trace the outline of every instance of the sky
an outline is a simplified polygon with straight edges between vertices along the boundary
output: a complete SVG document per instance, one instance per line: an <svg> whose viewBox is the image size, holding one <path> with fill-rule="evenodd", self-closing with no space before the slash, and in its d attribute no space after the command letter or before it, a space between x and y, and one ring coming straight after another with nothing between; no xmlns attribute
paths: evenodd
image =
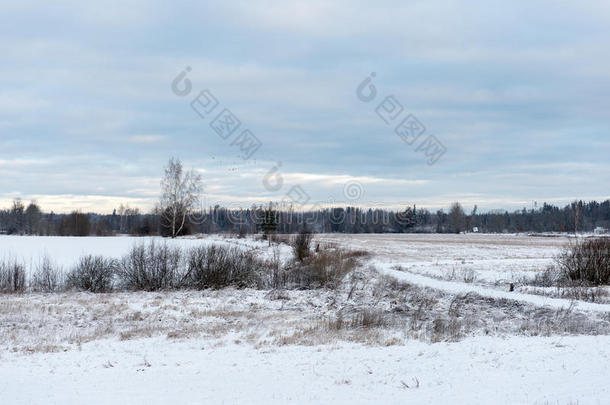
<svg viewBox="0 0 610 405"><path fill-rule="evenodd" d="M545 201L560 204L576 199L608 199L610 178L610 2L598 1L334 1L208 1L204 2L110 1L26 1L0 3L0 207L9 205L12 199L37 200L45 211L66 212L72 210L110 212L121 204L149 211L158 199L163 169L170 157L180 158L186 168L200 172L203 179L202 205L248 206L273 201L293 202L296 206L343 205L398 207L415 204L432 209L446 208L455 201L484 210L530 208ZM404 122L419 124L408 128L412 137L400 137L395 130ZM240 124L226 126L227 112Z"/></svg>

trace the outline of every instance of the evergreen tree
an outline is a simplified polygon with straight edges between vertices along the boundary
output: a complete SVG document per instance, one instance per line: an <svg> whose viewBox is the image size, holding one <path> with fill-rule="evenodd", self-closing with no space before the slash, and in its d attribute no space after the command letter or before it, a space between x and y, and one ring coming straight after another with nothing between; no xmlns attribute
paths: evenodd
<svg viewBox="0 0 610 405"><path fill-rule="evenodd" d="M262 220L260 224L261 231L262 231L264 236L269 242L269 247L271 244L271 234L277 230L278 224L278 219L277 212L273 209L273 205L270 203L268 208L264 211Z"/></svg>

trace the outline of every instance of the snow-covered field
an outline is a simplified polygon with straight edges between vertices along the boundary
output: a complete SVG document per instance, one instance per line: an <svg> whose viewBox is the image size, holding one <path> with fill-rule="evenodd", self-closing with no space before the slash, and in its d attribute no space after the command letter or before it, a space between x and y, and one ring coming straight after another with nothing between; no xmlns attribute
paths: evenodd
<svg viewBox="0 0 610 405"><path fill-rule="evenodd" d="M187 237L174 239L158 237L134 237L128 236L106 237L54 237L14 236L0 235L0 260L7 260L16 259L24 263L28 269L34 268L37 263L45 256L49 258L57 265L63 267L65 271L75 264L80 256L90 254L118 258L127 253L134 245L147 244L151 242L162 243L187 249L191 247L214 244L232 246L238 246L248 249L259 249L262 255L270 255L266 242L260 240L231 238L218 235L206 235ZM285 257L290 256L290 248L285 245L279 245L280 253Z"/></svg>
<svg viewBox="0 0 610 405"><path fill-rule="evenodd" d="M489 284L514 281L538 271L543 270L569 241L569 237L533 237L525 235L501 234L470 234L466 235L444 234L417 234L401 235L393 234L371 235L361 234L357 235L325 235L320 238L342 243L341 244L374 251L382 262L400 265L410 272L444 279L459 278L468 271L474 272L475 280Z"/></svg>
<svg viewBox="0 0 610 405"><path fill-rule="evenodd" d="M556 257L564 247L574 242L574 235L529 236L524 234L477 234L457 235L453 234L369 235L321 235L320 239L359 249L368 249L376 254L374 262L377 267L401 280L457 293L472 291L479 294L495 298L504 297L514 299L522 293L520 300L536 304L563 307L573 304L571 299L550 299L536 296L561 297L566 295L566 289L530 287L524 280L530 279L554 263ZM573 305L592 310L609 310L610 305L601 305L578 302ZM610 288L599 287L596 292L604 292L597 298L597 302L610 303ZM506 294L512 282L516 293ZM580 238L592 235L579 235Z"/></svg>
<svg viewBox="0 0 610 405"><path fill-rule="evenodd" d="M314 243L330 243L374 253L335 290L284 291L238 290L113 293L107 294L75 293L0 295L0 404L51 404L90 403L161 404L170 402L199 404L220 403L350 403L480 403L601 404L610 402L610 393L605 384L610 367L610 304L574 301L529 294L524 290L508 291L507 284L546 269L568 238L540 238L521 235L317 235ZM85 253L119 257L144 238L57 238L0 236L0 258L11 258L33 265L45 254L66 269ZM187 248L201 244L226 244L252 249L268 257L279 254L288 262L292 251L285 245L270 248L263 241L212 236L162 241Z"/></svg>
<svg viewBox="0 0 610 405"><path fill-rule="evenodd" d="M121 342L106 340L84 345L81 349L61 353L3 357L0 372L0 390L3 404L281 404L290 403L313 404L606 404L610 395L606 386L610 365L610 337L529 338L517 337L505 339L482 337L464 340L458 343L439 343L431 345L412 340L403 346L369 347L353 344L340 344L321 346L288 346L262 350L236 344L211 347L194 340L170 341L162 337Z"/></svg>

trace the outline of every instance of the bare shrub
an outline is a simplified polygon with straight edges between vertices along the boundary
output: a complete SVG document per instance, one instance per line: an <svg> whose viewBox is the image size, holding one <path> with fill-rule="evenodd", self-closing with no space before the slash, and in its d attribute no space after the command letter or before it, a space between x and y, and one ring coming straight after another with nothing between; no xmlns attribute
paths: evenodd
<svg viewBox="0 0 610 405"><path fill-rule="evenodd" d="M293 237L290 242L294 253L295 258L301 262L310 255L310 247L312 239L312 234L306 230L302 230L299 234Z"/></svg>
<svg viewBox="0 0 610 405"><path fill-rule="evenodd" d="M21 293L25 291L26 285L26 275L24 266L16 261L4 261L0 263L0 292L5 293Z"/></svg>
<svg viewBox="0 0 610 405"><path fill-rule="evenodd" d="M61 290L63 287L63 278L61 269L56 266L46 254L40 260L36 267L30 283L30 287L32 291L41 292L53 292Z"/></svg>
<svg viewBox="0 0 610 405"><path fill-rule="evenodd" d="M187 252L187 272L182 281L181 285L199 289L205 289L210 288L217 289L229 286L233 286L239 288L250 287L258 285L262 273L266 268L265 262L257 259L253 253L234 247L230 248L212 245L193 248Z"/></svg>
<svg viewBox="0 0 610 405"><path fill-rule="evenodd" d="M565 279L593 285L606 285L610 284L610 238L596 238L583 241L579 241L570 246L566 247L557 258L556 261L559 270Z"/></svg>
<svg viewBox="0 0 610 405"><path fill-rule="evenodd" d="M87 255L82 257L76 265L70 272L67 277L67 287L90 292L99 293L110 292L113 288L113 279L116 267L115 260L106 258L102 256Z"/></svg>
<svg viewBox="0 0 610 405"><path fill-rule="evenodd" d="M270 287L276 289L285 287L287 280L287 273L283 267L279 248L275 248L273 251L273 258L266 261L267 271L262 280L262 284Z"/></svg>
<svg viewBox="0 0 610 405"><path fill-rule="evenodd" d="M476 281L478 276L477 272L472 269L471 269L466 268L461 270L461 274L462 278L465 283L472 283Z"/></svg>
<svg viewBox="0 0 610 405"><path fill-rule="evenodd" d="M181 278L180 273L182 262L182 253L181 248L171 247L166 244L156 245L153 240L148 246L143 244L134 246L129 253L122 258L117 266L117 275L121 286L129 290L135 290L154 291L174 288L178 286Z"/></svg>

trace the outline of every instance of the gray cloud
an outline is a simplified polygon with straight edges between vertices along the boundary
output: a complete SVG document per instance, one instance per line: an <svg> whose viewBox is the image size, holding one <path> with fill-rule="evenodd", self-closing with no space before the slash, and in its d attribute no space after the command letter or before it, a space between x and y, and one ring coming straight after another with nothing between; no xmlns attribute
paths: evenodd
<svg viewBox="0 0 610 405"><path fill-rule="evenodd" d="M209 199L247 204L283 197L290 184L302 184L316 201L342 200L341 180L382 179L363 182L367 199L358 203L413 204L436 207L458 199L489 208L517 208L534 200L562 202L574 197L607 198L609 141L610 61L606 43L610 33L610 10L604 2L488 2L483 5L458 1L426 2L383 1L379 3L307 1L173 3L170 7L160 2L48 3L35 1L6 4L0 20L0 172L1 202L16 197L36 198L56 211L77 208L108 210L123 201L149 208L154 204L162 168L169 155L178 156L204 173ZM230 143L219 138L169 87L171 80L188 64L195 90L210 89L264 144L252 161L244 162ZM432 167L376 116L374 107L355 98L355 86L373 70L380 98L392 94L448 147L446 155ZM276 194L262 188L261 177L280 160L287 186Z"/></svg>

